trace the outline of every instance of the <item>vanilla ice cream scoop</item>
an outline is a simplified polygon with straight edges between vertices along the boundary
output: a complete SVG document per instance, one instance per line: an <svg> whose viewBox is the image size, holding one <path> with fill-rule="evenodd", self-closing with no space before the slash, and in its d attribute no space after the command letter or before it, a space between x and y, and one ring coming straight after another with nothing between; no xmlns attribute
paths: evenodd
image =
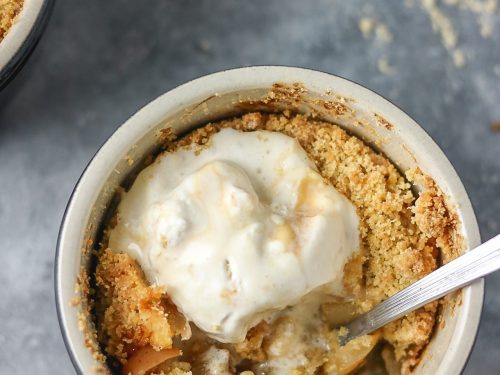
<svg viewBox="0 0 500 375"><path fill-rule="evenodd" d="M163 288L184 315L210 336L222 342L242 342L249 328L276 311L297 303L305 295L320 288L337 295L343 295L343 267L359 246L358 217L352 204L323 179L296 140L280 133L258 131L246 133L224 128L212 137L210 143L201 150L194 145L161 155L155 162L140 173L129 192L125 194L118 208L117 225L110 231L109 246L112 250L127 252L138 261L150 282Z"/></svg>

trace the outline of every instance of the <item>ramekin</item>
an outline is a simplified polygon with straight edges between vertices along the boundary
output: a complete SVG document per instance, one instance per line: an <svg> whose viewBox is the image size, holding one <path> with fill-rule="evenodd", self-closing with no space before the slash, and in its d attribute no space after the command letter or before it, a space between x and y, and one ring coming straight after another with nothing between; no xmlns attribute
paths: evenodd
<svg viewBox="0 0 500 375"><path fill-rule="evenodd" d="M20 12L17 16L12 26L0 43L0 90L9 82L22 67L36 46L44 30L50 16L54 4L54 0L24 0L23 6Z"/></svg>
<svg viewBox="0 0 500 375"><path fill-rule="evenodd" d="M89 374L99 365L84 340L92 340L78 327L91 322L82 321L81 306L70 303L75 296L75 286L80 270L91 267L92 263L87 247L98 242L106 216L112 208L116 187L127 183L127 178L140 168L140 161L147 155L158 150L163 129L169 129L176 134L182 134L206 122L256 109L267 110L273 104L282 109L293 108L300 111L310 111L312 106L317 116L339 124L385 154L402 170L417 167L433 179L444 193L460 219L465 251L480 244L479 230L471 204L463 185L449 161L436 144L416 122L394 105L379 95L351 81L329 74L300 68L273 66L259 66L224 71L193 80L164 94L141 109L119 128L98 151L83 173L72 194L63 219L58 240L55 265L55 288L58 317L65 343L76 370L80 373ZM459 374L465 365L476 337L483 302L484 284L482 280L462 289L459 303L445 305L442 314L444 325L440 323L414 374ZM311 101L305 105L298 97L270 103L268 93L276 83L284 87L291 86ZM340 103L338 108L328 105L311 105L324 100ZM130 160L137 161L131 165Z"/></svg>

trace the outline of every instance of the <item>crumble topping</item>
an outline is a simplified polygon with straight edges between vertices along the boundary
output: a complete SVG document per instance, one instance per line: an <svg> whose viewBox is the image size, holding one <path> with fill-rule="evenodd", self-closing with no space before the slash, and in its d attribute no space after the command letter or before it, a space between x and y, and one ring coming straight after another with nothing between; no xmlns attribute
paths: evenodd
<svg viewBox="0 0 500 375"><path fill-rule="evenodd" d="M173 142L169 139L166 153L195 143L201 148L210 142L210 136L225 127L248 132L257 129L280 132L297 139L324 178L353 203L360 218L362 254L351 259L345 268L344 284L354 297L354 301L340 308L347 320L371 307L434 270L440 251L445 261L457 256L460 250L461 239L457 229L458 219L450 210L442 193L432 179L423 175L419 170L406 172L410 182L422 184L423 191L417 199L411 191L411 185L387 159L374 151L359 139L330 123L312 120L302 115L250 113L244 116L206 125ZM200 332L187 332L188 325L168 299L155 288L148 285L141 270L130 256L103 248L100 255L95 277L99 292L96 300L97 326L100 340L108 354L126 364L138 348L151 346L156 350L167 350L180 346L184 353L157 366L149 373L161 375L199 373L215 355L219 368L229 371L234 357L246 365L237 372L251 375L256 363L268 364L287 342L308 335L292 333L295 322L284 317L272 322L262 322L248 332L246 340L238 344L221 344L207 338ZM368 353L379 343L384 346L382 354L391 375L396 367L403 373L408 373L416 366L436 324L438 302L433 302L401 319L390 324L377 333L352 341L347 351L343 348L327 351L319 345L307 345L301 354L302 362L289 371L294 374L313 374L320 368L347 374L362 366ZM331 330L327 319L323 316L318 337L327 338L330 348L335 348L337 330ZM328 316L328 308L340 304L328 302L321 305L320 310ZM186 339L186 343L180 343L174 335Z"/></svg>

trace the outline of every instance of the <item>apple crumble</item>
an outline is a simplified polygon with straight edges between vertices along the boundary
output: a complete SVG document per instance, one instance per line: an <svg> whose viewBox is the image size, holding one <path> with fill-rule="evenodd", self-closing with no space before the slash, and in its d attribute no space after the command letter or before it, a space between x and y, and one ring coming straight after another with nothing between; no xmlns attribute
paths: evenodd
<svg viewBox="0 0 500 375"><path fill-rule="evenodd" d="M99 252L95 277L95 312L98 337L111 369L117 373L137 375L228 374L312 374L349 374L372 364L374 354L390 374L409 373L417 364L432 335L439 309L438 302L431 303L372 334L354 339L342 348L338 345L339 326L365 311L434 270L442 254L444 261L455 254L457 219L448 209L442 194L432 181L416 170L407 173L405 178L386 157L376 152L358 138L349 134L338 126L299 115L255 113L205 125L166 145L166 154L189 148L198 148L200 152L212 142L215 135L228 128L241 132L269 131L282 134L297 140L323 179L351 202L359 218L359 247L344 265L342 285L346 293L343 297L310 293L293 306L286 306L251 327L243 340L236 342L221 341L188 320L166 292L150 282L136 259L122 249L109 246L109 233L116 224L117 218L111 223ZM417 199L411 189L414 181L422 182L424 189ZM192 295L192 299L204 304L204 295Z"/></svg>
<svg viewBox="0 0 500 375"><path fill-rule="evenodd" d="M0 43L15 21L16 17L20 12L22 8L24 0L0 0Z"/></svg>

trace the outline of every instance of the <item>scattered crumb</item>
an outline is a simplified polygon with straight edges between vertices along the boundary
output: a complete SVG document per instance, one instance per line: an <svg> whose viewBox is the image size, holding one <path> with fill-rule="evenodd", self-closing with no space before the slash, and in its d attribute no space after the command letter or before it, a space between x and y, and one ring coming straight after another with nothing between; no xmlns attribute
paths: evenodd
<svg viewBox="0 0 500 375"><path fill-rule="evenodd" d="M480 27L480 35L484 38L486 39L491 38L492 35L494 30L493 25L493 21L491 17L486 15L482 15L478 18L478 22Z"/></svg>
<svg viewBox="0 0 500 375"><path fill-rule="evenodd" d="M384 44L382 45L387 45L393 41L393 35L387 26L387 25L373 18L367 17L362 17L358 22L358 26L364 38L367 39L374 38L375 41ZM389 64L388 58L385 54L377 60L377 67L380 73L388 75L395 72L394 68Z"/></svg>
<svg viewBox="0 0 500 375"><path fill-rule="evenodd" d="M490 38L493 33L493 19L492 17L497 9L498 4L498 0L444 0L444 3L449 6L453 6L457 7L462 10L468 11L476 14L479 27L480 35L484 38Z"/></svg>
<svg viewBox="0 0 500 375"><path fill-rule="evenodd" d="M389 29L388 29L387 25L372 18L367 17L363 17L358 21L358 26L362 34L365 39L369 39L370 37L375 36L375 39L381 42L388 43L392 42L393 36Z"/></svg>
<svg viewBox="0 0 500 375"><path fill-rule="evenodd" d="M128 155L126 155L125 157L125 161L126 160L128 165L131 166L134 164L134 159L132 158Z"/></svg>
<svg viewBox="0 0 500 375"><path fill-rule="evenodd" d="M177 137L170 126L167 126L159 131L157 135L157 138L158 136L160 142L166 143L173 142Z"/></svg>
<svg viewBox="0 0 500 375"><path fill-rule="evenodd" d="M495 122L491 122L490 127L491 131L494 132L500 132L500 121L493 121Z"/></svg>
<svg viewBox="0 0 500 375"><path fill-rule="evenodd" d="M452 57L454 65L458 68L465 66L466 60L463 51L457 47L458 41L458 34L451 20L438 6L436 0L421 0L421 5L423 9L429 17L431 21L433 30L439 34L444 47L448 50ZM449 0L454 1L456 0Z"/></svg>
<svg viewBox="0 0 500 375"><path fill-rule="evenodd" d="M444 329L446 326L446 321L444 320L443 319L440 323L440 329Z"/></svg>
<svg viewBox="0 0 500 375"><path fill-rule="evenodd" d="M445 4L453 6L457 6L461 9L470 11L475 13L482 14L493 14L497 8L497 4L498 0L444 0Z"/></svg>
<svg viewBox="0 0 500 375"><path fill-rule="evenodd" d="M453 49L452 55L454 64L457 68L461 68L465 66L465 62L466 62L465 56L462 50L458 48L454 50Z"/></svg>
<svg viewBox="0 0 500 375"><path fill-rule="evenodd" d="M360 31L361 31L364 38L367 39L370 37L373 31L375 24L375 20L371 18L365 17L364 17L359 20L358 24Z"/></svg>
<svg viewBox="0 0 500 375"><path fill-rule="evenodd" d="M338 332L338 336L340 337L344 337L348 335L349 331L345 326L344 326L340 327L340 328Z"/></svg>
<svg viewBox="0 0 500 375"><path fill-rule="evenodd" d="M421 0L422 7L429 17L432 24L433 30L439 33L442 41L446 49L451 50L456 47L458 38L457 33L451 21L437 5L436 0Z"/></svg>
<svg viewBox="0 0 500 375"><path fill-rule="evenodd" d="M466 61L464 53L458 46L458 33L452 21L438 5L443 3L448 6L458 7L458 9L468 11L476 14L479 27L479 32L482 38L491 38L494 31L493 17L497 9L497 4L498 0L442 0L442 2L438 0L420 0L421 7L431 20L433 30L439 34L444 47L451 54L454 64L457 68L461 68L465 65Z"/></svg>
<svg viewBox="0 0 500 375"><path fill-rule="evenodd" d="M377 67L380 73L387 75L391 75L395 73L395 70L393 66L391 66L386 55L385 57L385 55L378 59L377 63Z"/></svg>
<svg viewBox="0 0 500 375"><path fill-rule="evenodd" d="M376 118L377 119L377 123L382 126L388 130L392 130L394 127L393 125L382 116L376 113L374 115Z"/></svg>
<svg viewBox="0 0 500 375"><path fill-rule="evenodd" d="M375 31L375 35L377 39L386 43L392 42L393 38L393 35L385 24L379 23L376 27Z"/></svg>

